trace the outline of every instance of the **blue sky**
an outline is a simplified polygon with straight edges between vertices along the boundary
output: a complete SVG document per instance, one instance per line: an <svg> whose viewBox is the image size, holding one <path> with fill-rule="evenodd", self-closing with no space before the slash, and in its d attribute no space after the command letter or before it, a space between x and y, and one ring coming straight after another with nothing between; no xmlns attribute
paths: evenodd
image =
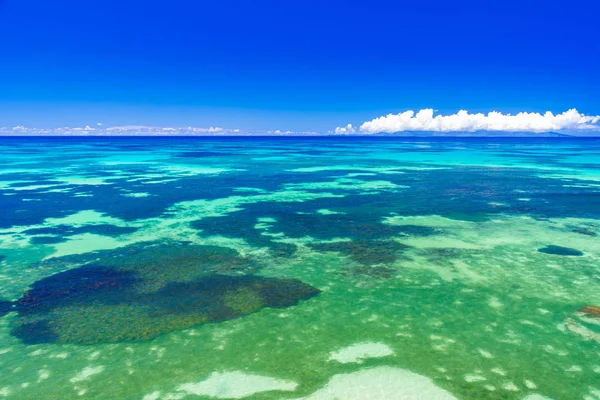
<svg viewBox="0 0 600 400"><path fill-rule="evenodd" d="M431 109L450 115L462 109L473 113L495 111L506 113L550 111L557 114L573 108L586 115L600 115L600 5L594 0L548 1L326 1L235 1L173 0L166 2L115 0L0 0L0 126L38 127L131 125L221 127L253 131L281 130L326 132L349 123L356 125L390 113L396 114L409 110Z"/></svg>

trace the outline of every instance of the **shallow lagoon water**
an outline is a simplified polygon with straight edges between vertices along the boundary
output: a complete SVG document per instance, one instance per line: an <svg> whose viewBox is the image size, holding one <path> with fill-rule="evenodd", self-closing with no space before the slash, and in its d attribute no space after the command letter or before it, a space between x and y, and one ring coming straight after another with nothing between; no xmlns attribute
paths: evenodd
<svg viewBox="0 0 600 400"><path fill-rule="evenodd" d="M600 189L600 141L589 139L205 138L3 138L0 153L0 397L19 399L157 399L528 399L600 399Z"/></svg>

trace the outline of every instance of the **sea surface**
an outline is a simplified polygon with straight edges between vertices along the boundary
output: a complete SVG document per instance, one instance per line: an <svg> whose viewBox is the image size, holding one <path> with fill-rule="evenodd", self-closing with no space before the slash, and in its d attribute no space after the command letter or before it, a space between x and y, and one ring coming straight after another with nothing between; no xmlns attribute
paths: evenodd
<svg viewBox="0 0 600 400"><path fill-rule="evenodd" d="M559 138L238 138L0 138L0 399L134 399L487 400L600 400L600 140Z"/></svg>

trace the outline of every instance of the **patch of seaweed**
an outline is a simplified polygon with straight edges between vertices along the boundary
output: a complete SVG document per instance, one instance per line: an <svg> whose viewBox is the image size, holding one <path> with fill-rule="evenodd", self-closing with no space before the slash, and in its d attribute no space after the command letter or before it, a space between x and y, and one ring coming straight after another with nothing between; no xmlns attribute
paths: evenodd
<svg viewBox="0 0 600 400"><path fill-rule="evenodd" d="M46 298L32 307L24 309L21 301L17 307L20 317L11 333L28 344L54 342L88 344L152 339L162 334L210 322L225 321L255 312L266 307L282 308L295 305L318 294L318 289L294 279L265 278L256 276L227 276L213 275L190 282L170 284L155 292L138 292L133 285L116 290L116 286L87 287L88 291L78 291L76 296L52 292L47 293ZM54 280L68 279L63 276L55 276Z"/></svg>
<svg viewBox="0 0 600 400"><path fill-rule="evenodd" d="M549 245L542 248L538 249L538 252L554 255L567 256L582 256L583 252L573 248L564 247L560 246L553 245Z"/></svg>
<svg viewBox="0 0 600 400"><path fill-rule="evenodd" d="M577 311L582 313L586 315L586 316L600 318L600 306L586 306L579 308Z"/></svg>
<svg viewBox="0 0 600 400"><path fill-rule="evenodd" d="M18 311L18 316L11 333L27 344L54 342L88 344L151 339L165 333L209 322L225 321L255 312L266 307L282 308L292 306L319 294L319 290L298 280L260 277L252 274L230 276L217 273L234 271L251 272L252 261L239 256L236 251L225 247L181 244L153 244L142 246L134 246L109 252L99 252L93 255L95 262L59 273L35 282L16 303L2 302L0 306L5 312Z"/></svg>
<svg viewBox="0 0 600 400"><path fill-rule="evenodd" d="M54 308L59 307L63 304L76 301L80 298L92 299L97 293L102 299L109 291L121 292L132 285L136 280L134 273L129 271L121 271L107 267L93 266L84 266L53 275L35 282L30 289L17 302L17 309L20 315L47 313Z"/></svg>
<svg viewBox="0 0 600 400"><path fill-rule="evenodd" d="M349 256L353 260L361 264L368 266L378 264L386 264L394 262L398 257L398 253L405 250L410 247L392 240L360 240L358 241L350 241L327 243L314 243L309 246L316 250L324 252L326 251L339 252Z"/></svg>
<svg viewBox="0 0 600 400"><path fill-rule="evenodd" d="M30 322L21 323L16 325L11 332L12 335L21 339L24 344L32 345L53 342L57 342L59 338L58 334L52 329L48 320L46 319L41 319Z"/></svg>
<svg viewBox="0 0 600 400"><path fill-rule="evenodd" d="M60 236L35 236L30 239L30 243L35 245L39 245L54 244L61 243L67 241L67 238Z"/></svg>
<svg viewBox="0 0 600 400"><path fill-rule="evenodd" d="M584 235L591 236L597 236L597 233L588 228L584 227L572 227L571 230L572 232Z"/></svg>

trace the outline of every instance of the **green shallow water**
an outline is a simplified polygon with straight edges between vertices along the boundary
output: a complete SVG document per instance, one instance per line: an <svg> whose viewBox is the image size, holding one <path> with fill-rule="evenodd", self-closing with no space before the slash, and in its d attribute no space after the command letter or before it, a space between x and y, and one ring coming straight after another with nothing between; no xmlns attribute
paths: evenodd
<svg viewBox="0 0 600 400"><path fill-rule="evenodd" d="M194 398L301 399L555 399L600 399L600 319L577 311L584 306L600 306L600 174L594 156L600 157L600 141L553 140L293 139L138 139L10 139L0 145L0 207L6 211L0 219L0 299L13 304L0 319L0 396L16 399L169 399ZM48 321L34 344L14 329L31 320ZM198 284L216 282L231 282L207 296ZM90 265L109 269L108 278L90 274ZM270 289L242 284L247 279L267 282ZM281 282L274 298L273 282Z"/></svg>

